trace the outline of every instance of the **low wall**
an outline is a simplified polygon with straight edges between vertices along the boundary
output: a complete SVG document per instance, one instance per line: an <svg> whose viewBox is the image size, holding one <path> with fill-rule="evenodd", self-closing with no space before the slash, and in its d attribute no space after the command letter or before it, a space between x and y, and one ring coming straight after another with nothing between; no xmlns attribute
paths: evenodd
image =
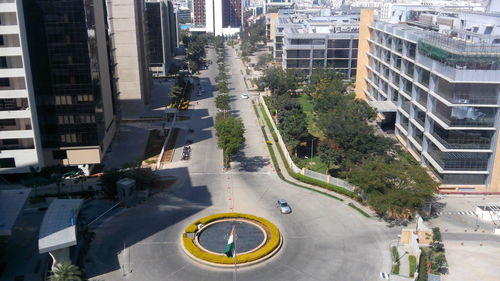
<svg viewBox="0 0 500 281"><path fill-rule="evenodd" d="M287 161L288 165L292 168L293 172L302 174L302 175L322 181L331 184L347 189L345 190L354 191L354 186L348 182L344 180L310 170L304 168L300 169L293 161L288 151L279 131L265 102L262 95L259 95L259 102L263 105L264 109L270 120L273 128L276 134L278 140L278 144L283 152Z"/></svg>

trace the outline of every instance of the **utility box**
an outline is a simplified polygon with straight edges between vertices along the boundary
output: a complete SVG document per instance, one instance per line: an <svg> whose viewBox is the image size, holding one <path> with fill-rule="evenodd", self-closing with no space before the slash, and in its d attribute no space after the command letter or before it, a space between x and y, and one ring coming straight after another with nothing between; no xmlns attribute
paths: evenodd
<svg viewBox="0 0 500 281"><path fill-rule="evenodd" d="M136 181L132 179L128 178L124 178L116 182L117 186L117 199L124 202L128 201L131 199L133 199L136 187Z"/></svg>

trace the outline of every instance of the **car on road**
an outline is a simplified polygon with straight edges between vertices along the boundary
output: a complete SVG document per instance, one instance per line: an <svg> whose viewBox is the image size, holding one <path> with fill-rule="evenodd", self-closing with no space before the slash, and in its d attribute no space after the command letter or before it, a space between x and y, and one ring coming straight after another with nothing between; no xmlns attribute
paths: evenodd
<svg viewBox="0 0 500 281"><path fill-rule="evenodd" d="M281 213L284 214L292 213L291 212L291 208L287 201L283 199L279 199L276 204L277 208L279 208Z"/></svg>
<svg viewBox="0 0 500 281"><path fill-rule="evenodd" d="M241 93L241 97L244 99L248 99L249 97L247 93L243 93L242 95Z"/></svg>

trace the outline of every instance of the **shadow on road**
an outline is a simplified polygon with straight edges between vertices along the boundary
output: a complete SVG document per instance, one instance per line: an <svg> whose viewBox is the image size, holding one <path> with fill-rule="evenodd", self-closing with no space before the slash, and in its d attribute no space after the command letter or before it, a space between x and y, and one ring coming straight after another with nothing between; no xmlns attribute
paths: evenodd
<svg viewBox="0 0 500 281"><path fill-rule="evenodd" d="M207 186L193 186L189 176L187 176L182 186L176 187L175 192L165 192L157 193L147 201L137 206L124 210L110 220L99 228L94 230L96 234L95 239L91 244L87 255L84 260L84 269L88 278L94 277L114 271L119 270L121 267L118 256L125 246L130 247L163 231L183 220L205 209L213 204L211 196L207 189ZM188 169L184 167L173 169L170 172L180 175L188 175Z"/></svg>
<svg viewBox="0 0 500 281"><path fill-rule="evenodd" d="M233 161L239 162L240 164L239 171L251 172L255 172L262 168L266 166L270 163L269 159L266 159L261 156L247 157L246 157L244 152L240 151L234 156Z"/></svg>

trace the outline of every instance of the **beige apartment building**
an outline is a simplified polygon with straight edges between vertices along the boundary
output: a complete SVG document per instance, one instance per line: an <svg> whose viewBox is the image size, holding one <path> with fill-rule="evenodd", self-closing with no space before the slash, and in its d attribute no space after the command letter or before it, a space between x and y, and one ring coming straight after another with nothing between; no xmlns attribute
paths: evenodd
<svg viewBox="0 0 500 281"><path fill-rule="evenodd" d="M110 37L112 44L112 54L114 61L114 72L119 104L119 114L122 119L138 118L150 100L152 78L149 69L149 64L147 42L146 36L147 20L145 16L145 0L108 0L110 31Z"/></svg>
<svg viewBox="0 0 500 281"><path fill-rule="evenodd" d="M364 99L378 111L380 121L393 126L395 135L400 142L420 163L428 168L441 181L440 190L444 192L489 193L500 193L500 113L500 31L498 25L500 14L472 12L424 9L420 6L417 12L408 10L406 22L382 20L378 19L373 10L362 9L359 34L358 63L356 82L356 97Z"/></svg>

